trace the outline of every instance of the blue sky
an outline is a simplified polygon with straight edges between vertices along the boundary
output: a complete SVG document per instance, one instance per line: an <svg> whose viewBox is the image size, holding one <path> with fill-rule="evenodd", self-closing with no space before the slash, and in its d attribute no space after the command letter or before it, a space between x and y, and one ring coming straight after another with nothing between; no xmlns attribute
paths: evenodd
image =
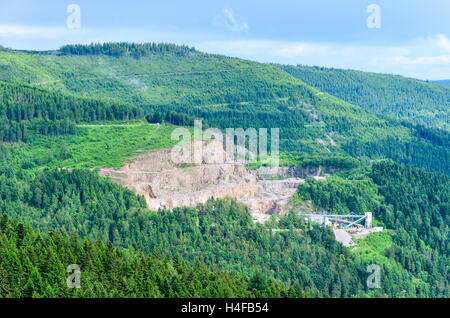
<svg viewBox="0 0 450 318"><path fill-rule="evenodd" d="M316 65L397 74L424 79L450 79L450 0L250 0L208 1L192 0L188 1L172 0L159 1L51 0L0 0L0 45L17 49L55 49L67 43L84 43L114 41L155 42L169 42L193 46L203 51L250 59L263 62ZM69 15L66 11L68 4L78 4L81 10L81 27L77 29L68 29L66 22ZM366 10L371 3L380 7L380 28L369 28L366 22L370 14Z"/></svg>

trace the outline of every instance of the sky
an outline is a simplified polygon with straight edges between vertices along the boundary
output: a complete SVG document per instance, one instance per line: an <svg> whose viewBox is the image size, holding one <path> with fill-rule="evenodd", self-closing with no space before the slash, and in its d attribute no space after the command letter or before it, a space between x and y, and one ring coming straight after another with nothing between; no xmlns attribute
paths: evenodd
<svg viewBox="0 0 450 318"><path fill-rule="evenodd" d="M56 49L65 44L118 41L139 42L163 42L189 45L207 53L215 53L269 63L314 65L402 75L427 80L450 79L450 0L227 0L166 0L162 1L142 0L0 0L0 45L14 49L45 50Z"/></svg>

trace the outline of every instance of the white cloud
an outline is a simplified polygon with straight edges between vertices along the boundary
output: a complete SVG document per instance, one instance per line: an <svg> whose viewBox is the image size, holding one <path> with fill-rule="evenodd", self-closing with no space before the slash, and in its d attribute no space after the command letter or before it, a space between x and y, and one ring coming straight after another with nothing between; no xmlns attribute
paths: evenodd
<svg viewBox="0 0 450 318"><path fill-rule="evenodd" d="M448 38L443 34L439 34L434 36L431 36L425 39L418 39L412 43L409 51L424 51L424 48L431 53L437 52L432 55L417 55L410 56L401 55L397 56L384 58L386 62L394 62L399 64L408 65L448 65L450 68L450 42Z"/></svg>
<svg viewBox="0 0 450 318"><path fill-rule="evenodd" d="M67 28L61 27L34 26L18 25L0 25L0 38L18 38L16 37L25 38L34 37L49 38L53 38L63 36L69 31Z"/></svg>
<svg viewBox="0 0 450 318"><path fill-rule="evenodd" d="M288 58L292 57L305 55L308 54L312 54L326 50L332 48L328 45L320 44L298 43L283 43L280 47L275 49L275 53L280 56L283 56Z"/></svg>
<svg viewBox="0 0 450 318"><path fill-rule="evenodd" d="M64 26L38 26L16 25L0 25L0 45L17 49L44 50L56 49L66 44L75 43L85 44L95 42L104 42L125 41L142 43L147 42L168 42L185 45L189 45L193 42L197 41L201 38L201 34L190 34L179 30L169 25L165 26L164 30L153 28L140 29L132 28L96 28L82 27L79 29L70 29Z"/></svg>
<svg viewBox="0 0 450 318"><path fill-rule="evenodd" d="M234 32L244 31L249 29L249 25L245 22L241 21L241 19L230 9L224 9L220 15L218 15L214 18L214 22L216 25L223 26Z"/></svg>
<svg viewBox="0 0 450 318"><path fill-rule="evenodd" d="M448 52L450 53L450 40L443 34L439 34L434 37L430 38L430 40L435 42L437 46L438 46L444 49Z"/></svg>
<svg viewBox="0 0 450 318"><path fill-rule="evenodd" d="M450 55L443 55L439 56L431 56L414 58L410 58L403 56L397 56L393 58L396 63L410 65L420 65L441 64L450 64Z"/></svg>
<svg viewBox="0 0 450 318"><path fill-rule="evenodd" d="M264 40L241 40L239 41L213 41L196 43L195 45L197 48L211 52L216 52L244 58L254 58L259 61L270 62L271 57L275 58L275 60L284 59L290 60L309 55L327 51L332 46L324 44L304 43Z"/></svg>
<svg viewBox="0 0 450 318"><path fill-rule="evenodd" d="M418 39L402 45L375 45L356 43L324 43L255 40L199 42L194 45L199 49L208 52L224 54L264 62L270 62L286 64L295 64L316 65L340 68L348 68L374 72L397 74L424 79L442 79L450 77L450 41L443 33L423 39Z"/></svg>
<svg viewBox="0 0 450 318"><path fill-rule="evenodd" d="M202 51L238 57L267 63L298 64L315 65L340 68L348 68L383 73L399 74L424 79L450 79L450 41L447 35L439 34L414 40L400 45L374 45L358 43L328 43L263 40L213 41L204 41L208 34L191 33L187 30L181 31L167 28L163 31L159 29L93 28L69 29L64 26L60 27L16 25L0 25L0 45L20 49L36 49L40 50L55 49L65 44L72 43L83 43L117 41L152 42L170 42L191 45ZM249 29L229 10L223 10L230 14L227 19L230 30L242 30ZM222 18L227 17L224 12Z"/></svg>

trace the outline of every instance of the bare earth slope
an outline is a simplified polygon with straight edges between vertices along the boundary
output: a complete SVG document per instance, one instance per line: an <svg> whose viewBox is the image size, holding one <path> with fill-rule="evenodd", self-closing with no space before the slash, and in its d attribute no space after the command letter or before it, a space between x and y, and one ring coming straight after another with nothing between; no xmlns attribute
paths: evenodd
<svg viewBox="0 0 450 318"><path fill-rule="evenodd" d="M232 197L247 205L255 221L262 222L270 218L271 213L284 213L283 208L296 191L298 185L304 179L290 178L282 180L265 180L255 171L249 172L243 163L210 163L207 152L203 155L202 163L188 166L176 164L171 160L171 149L163 149L139 156L132 162L116 170L112 168L102 168L99 173L103 176L108 176L115 182L125 186L144 196L149 209L156 210L163 208L170 209L183 206L195 206L200 203L204 203L211 197L217 198ZM212 147L217 149L221 146L217 144ZM210 144L207 149L211 149Z"/></svg>

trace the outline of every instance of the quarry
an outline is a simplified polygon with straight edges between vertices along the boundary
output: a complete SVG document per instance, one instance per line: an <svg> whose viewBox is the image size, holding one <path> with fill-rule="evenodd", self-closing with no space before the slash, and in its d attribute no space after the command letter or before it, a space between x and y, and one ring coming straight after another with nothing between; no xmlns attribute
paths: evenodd
<svg viewBox="0 0 450 318"><path fill-rule="evenodd" d="M271 215L282 215L288 212L293 206L288 203L297 190L299 184L305 182L305 177L312 177L318 180L326 179L329 175L323 172L321 167L300 168L296 167L278 167L262 166L254 170L248 170L246 163L232 162L222 159L226 156L221 143L215 141L203 142L204 150L201 163L193 164L181 164L173 161L171 149L163 149L139 155L132 161L118 169L103 167L99 172L100 176L110 177L113 182L124 186L143 196L149 209L156 211L160 209L171 209L185 206L192 207L204 203L211 198L221 198L230 197L247 206L254 222L263 223L271 219ZM314 211L305 205L296 208L299 214L307 219L325 226L331 226L337 240L347 247L356 246L352 238L362 238L371 233L382 231L380 227L372 227L372 215L369 211L363 215L329 215L324 212ZM315 213L305 214L306 211ZM364 227L360 224L365 221Z"/></svg>
<svg viewBox="0 0 450 318"><path fill-rule="evenodd" d="M250 212L255 222L264 222L270 219L271 215L284 213L286 204L296 192L299 183L304 182L303 178L296 177L294 173L289 174L287 168L272 169L264 167L254 170L247 170L245 163L231 162L211 159L225 155L222 151L222 144L212 141L205 148L201 164L182 164L176 163L172 160L171 149L164 149L140 155L131 162L118 169L108 168L102 168L99 173L102 176L109 176L113 182L123 185L144 197L149 209L157 211L161 209L172 209L177 207L188 206L192 207L205 202L210 198L220 198L231 197L248 206ZM265 179L270 177L274 179Z"/></svg>

